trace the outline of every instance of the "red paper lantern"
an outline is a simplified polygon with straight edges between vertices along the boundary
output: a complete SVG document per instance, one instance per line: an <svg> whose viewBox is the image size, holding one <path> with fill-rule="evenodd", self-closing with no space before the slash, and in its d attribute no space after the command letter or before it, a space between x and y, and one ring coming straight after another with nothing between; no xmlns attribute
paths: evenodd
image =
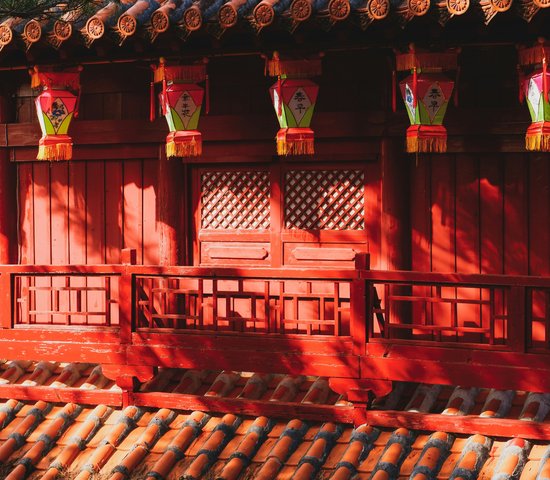
<svg viewBox="0 0 550 480"><path fill-rule="evenodd" d="M406 143L407 152L411 153L432 152L445 152L447 148L447 132L443 122L447 107L453 91L454 81L442 73L445 70L457 69L457 53L417 53L412 49L410 53L396 56L397 71L411 71L410 75L400 82L400 88L411 125L407 130Z"/></svg>
<svg viewBox="0 0 550 480"><path fill-rule="evenodd" d="M206 67L204 63L186 66L166 66L161 59L159 66L155 68L155 82L162 83L162 90L160 94L160 103L170 131L166 140L166 154L168 158L177 157L184 158L202 155L202 137L201 132L197 130L200 117L205 90L196 83L207 79L206 72Z"/></svg>
<svg viewBox="0 0 550 480"><path fill-rule="evenodd" d="M270 93L280 127L276 137L278 155L301 155L314 153L314 133L310 126L317 98L319 87L306 77L321 74L321 65L320 58L305 60L283 60L275 53L272 59L267 61L267 70L270 76L277 76L278 80L270 89Z"/></svg>
<svg viewBox="0 0 550 480"><path fill-rule="evenodd" d="M41 89L41 93L35 98L35 103L42 134L39 144L38 160L56 161L61 160L70 160L72 156L72 138L67 134L72 119L78 115L78 101L80 93L79 79L80 69L72 71L58 72L39 70L36 66L31 72L32 80L31 87Z"/></svg>

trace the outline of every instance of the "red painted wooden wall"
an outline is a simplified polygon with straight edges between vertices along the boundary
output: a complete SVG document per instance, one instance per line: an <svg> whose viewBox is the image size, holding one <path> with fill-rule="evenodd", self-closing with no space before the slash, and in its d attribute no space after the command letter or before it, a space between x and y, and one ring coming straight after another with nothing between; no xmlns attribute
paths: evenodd
<svg viewBox="0 0 550 480"><path fill-rule="evenodd" d="M158 237L156 221L156 193L157 159L137 161L103 161L63 163L26 163L18 165L20 240L20 262L26 264L86 264L119 263L121 248L136 248L138 264L158 264Z"/></svg>

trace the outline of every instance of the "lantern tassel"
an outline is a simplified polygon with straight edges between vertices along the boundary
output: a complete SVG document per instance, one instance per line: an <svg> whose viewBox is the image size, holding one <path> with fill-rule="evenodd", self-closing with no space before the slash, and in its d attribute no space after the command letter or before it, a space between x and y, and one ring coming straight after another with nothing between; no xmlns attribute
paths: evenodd
<svg viewBox="0 0 550 480"><path fill-rule="evenodd" d="M37 160L57 161L72 160L72 139L67 135L46 135L40 139Z"/></svg>
<svg viewBox="0 0 550 480"><path fill-rule="evenodd" d="M434 125L430 126L422 125L412 125L407 129L406 146L407 153L443 153L447 151L447 133L445 127L440 125Z"/></svg>
<svg viewBox="0 0 550 480"><path fill-rule="evenodd" d="M525 148L530 151L535 151L550 152L550 122L542 121L540 122L536 122L530 125L526 133L525 144Z"/></svg>
<svg viewBox="0 0 550 480"><path fill-rule="evenodd" d="M277 143L277 151L278 155L314 155L314 132L310 128L301 128L283 128L278 131L276 139Z"/></svg>
<svg viewBox="0 0 550 480"><path fill-rule="evenodd" d="M166 154L167 158L171 158L175 157L182 158L186 158L200 156L202 153L202 137L200 132L196 130L189 130L187 131L182 131L170 132L166 140Z"/></svg>

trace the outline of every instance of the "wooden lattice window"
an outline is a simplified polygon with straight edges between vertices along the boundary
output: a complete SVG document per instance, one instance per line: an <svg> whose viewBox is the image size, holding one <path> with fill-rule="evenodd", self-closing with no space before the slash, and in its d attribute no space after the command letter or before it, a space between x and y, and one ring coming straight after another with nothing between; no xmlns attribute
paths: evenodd
<svg viewBox="0 0 550 480"><path fill-rule="evenodd" d="M291 170L286 172L285 179L285 228L290 229L315 230L363 230L365 226L364 213L364 172L359 170Z"/></svg>
<svg viewBox="0 0 550 480"><path fill-rule="evenodd" d="M201 176L201 229L270 229L270 186L269 173L265 171L204 171Z"/></svg>

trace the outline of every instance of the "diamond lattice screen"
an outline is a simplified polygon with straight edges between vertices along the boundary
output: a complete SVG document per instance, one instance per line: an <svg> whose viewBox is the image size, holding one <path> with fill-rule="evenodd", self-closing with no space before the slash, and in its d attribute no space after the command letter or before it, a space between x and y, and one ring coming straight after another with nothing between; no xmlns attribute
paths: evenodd
<svg viewBox="0 0 550 480"><path fill-rule="evenodd" d="M317 171L306 170L302 171L287 171L285 179L285 228L290 229L319 230L359 230L364 229L364 172L355 170Z"/></svg>
<svg viewBox="0 0 550 480"><path fill-rule="evenodd" d="M268 172L240 171L224 171L220 172L204 172L201 177L201 225L203 229L268 229L270 225L270 185Z"/></svg>

